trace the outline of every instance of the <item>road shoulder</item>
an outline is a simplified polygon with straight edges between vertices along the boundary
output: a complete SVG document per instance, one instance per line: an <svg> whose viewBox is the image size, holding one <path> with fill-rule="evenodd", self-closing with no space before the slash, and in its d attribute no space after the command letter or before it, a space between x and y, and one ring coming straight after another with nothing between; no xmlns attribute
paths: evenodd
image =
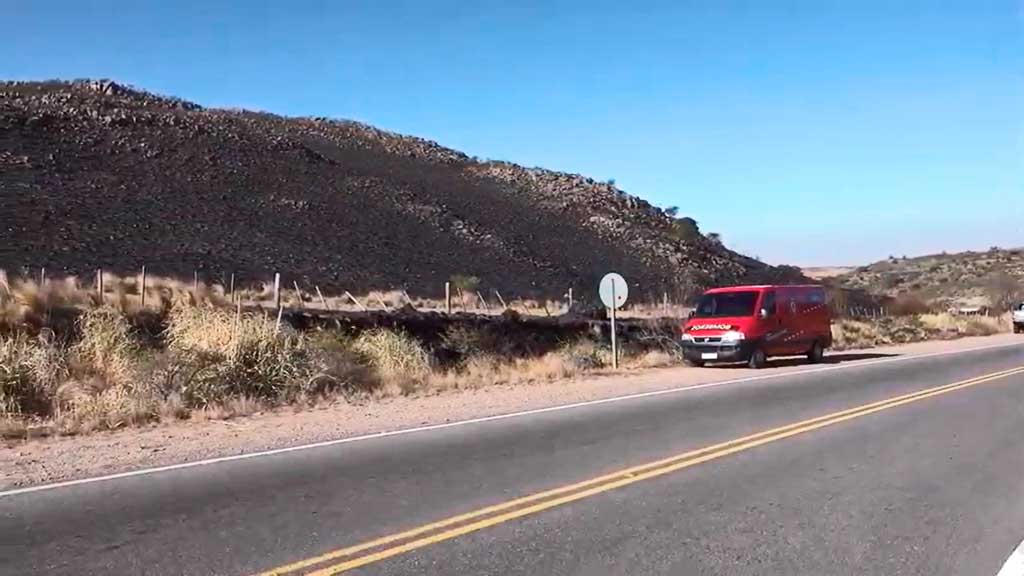
<svg viewBox="0 0 1024 576"><path fill-rule="evenodd" d="M653 393L706 384L725 383L752 377L760 378L808 370L835 369L930 354L947 353L1024 342L1013 334L938 342L927 342L868 350L837 352L831 357L843 361L820 367L782 360L774 367L760 371L728 367L700 369L680 367L593 376L574 380L531 385L499 386L446 392L428 396L400 397L356 405L341 402L300 412L284 409L235 420L175 423L75 437L59 437L10 442L0 449L0 490L50 483L259 452L387 432L449 424L462 421L610 399L626 395Z"/></svg>

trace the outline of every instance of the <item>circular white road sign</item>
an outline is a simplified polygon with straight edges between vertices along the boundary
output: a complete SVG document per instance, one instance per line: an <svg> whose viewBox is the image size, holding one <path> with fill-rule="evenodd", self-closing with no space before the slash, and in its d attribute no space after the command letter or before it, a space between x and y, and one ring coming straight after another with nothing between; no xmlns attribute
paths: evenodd
<svg viewBox="0 0 1024 576"><path fill-rule="evenodd" d="M606 307L616 309L621 308L626 301L628 296L628 287L623 277L616 273L612 272L605 275L601 280L599 286L599 293L601 301Z"/></svg>

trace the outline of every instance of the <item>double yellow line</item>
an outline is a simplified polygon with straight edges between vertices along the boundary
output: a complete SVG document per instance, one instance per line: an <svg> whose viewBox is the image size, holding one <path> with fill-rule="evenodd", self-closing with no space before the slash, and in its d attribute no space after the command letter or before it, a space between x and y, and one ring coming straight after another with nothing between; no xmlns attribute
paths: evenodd
<svg viewBox="0 0 1024 576"><path fill-rule="evenodd" d="M786 425L615 472L587 480L504 502L300 561L265 572L258 576L280 576L298 574L313 576L326 576L338 574L424 547L590 497L605 492L657 477L759 446L906 404L945 394L1024 372L1022 366L863 405Z"/></svg>

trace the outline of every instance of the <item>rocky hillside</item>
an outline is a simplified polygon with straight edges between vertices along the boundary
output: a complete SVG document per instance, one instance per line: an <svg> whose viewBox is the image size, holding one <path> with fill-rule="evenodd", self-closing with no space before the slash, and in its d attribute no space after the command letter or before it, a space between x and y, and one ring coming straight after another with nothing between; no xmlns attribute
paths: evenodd
<svg viewBox="0 0 1024 576"><path fill-rule="evenodd" d="M1005 292L1008 284L1024 285L1024 248L1012 249L993 248L984 252L943 253L912 258L892 258L865 266L835 277L830 281L846 287L863 289L874 293L895 296L902 294L912 294L935 304L958 306L987 306L992 304L993 292Z"/></svg>
<svg viewBox="0 0 1024 576"><path fill-rule="evenodd" d="M158 96L106 81L0 83L0 267L12 270L46 267L49 274L86 273L97 267L128 274L145 265L154 274L190 277L195 269L211 280L231 271L247 282L258 282L281 270L287 280L355 291L404 287L417 294L438 294L445 280L457 274L477 276L483 286L518 295L557 295L567 287L591 288L603 272L616 269L636 284L639 295L688 290L710 284L802 280L798 269L771 267L717 245L663 211L614 187L582 176L475 159L425 140L390 133L358 123L320 118L286 118L263 113L203 108L185 101Z"/></svg>

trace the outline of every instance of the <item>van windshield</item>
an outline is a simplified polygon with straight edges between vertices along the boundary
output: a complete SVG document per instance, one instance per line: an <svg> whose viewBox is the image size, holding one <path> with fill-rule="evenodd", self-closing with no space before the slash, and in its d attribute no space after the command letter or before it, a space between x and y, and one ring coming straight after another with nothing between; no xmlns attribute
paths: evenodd
<svg viewBox="0 0 1024 576"><path fill-rule="evenodd" d="M740 292L734 292L706 294L701 297L694 314L695 317L744 317L753 315L758 295L757 291L744 291Z"/></svg>

